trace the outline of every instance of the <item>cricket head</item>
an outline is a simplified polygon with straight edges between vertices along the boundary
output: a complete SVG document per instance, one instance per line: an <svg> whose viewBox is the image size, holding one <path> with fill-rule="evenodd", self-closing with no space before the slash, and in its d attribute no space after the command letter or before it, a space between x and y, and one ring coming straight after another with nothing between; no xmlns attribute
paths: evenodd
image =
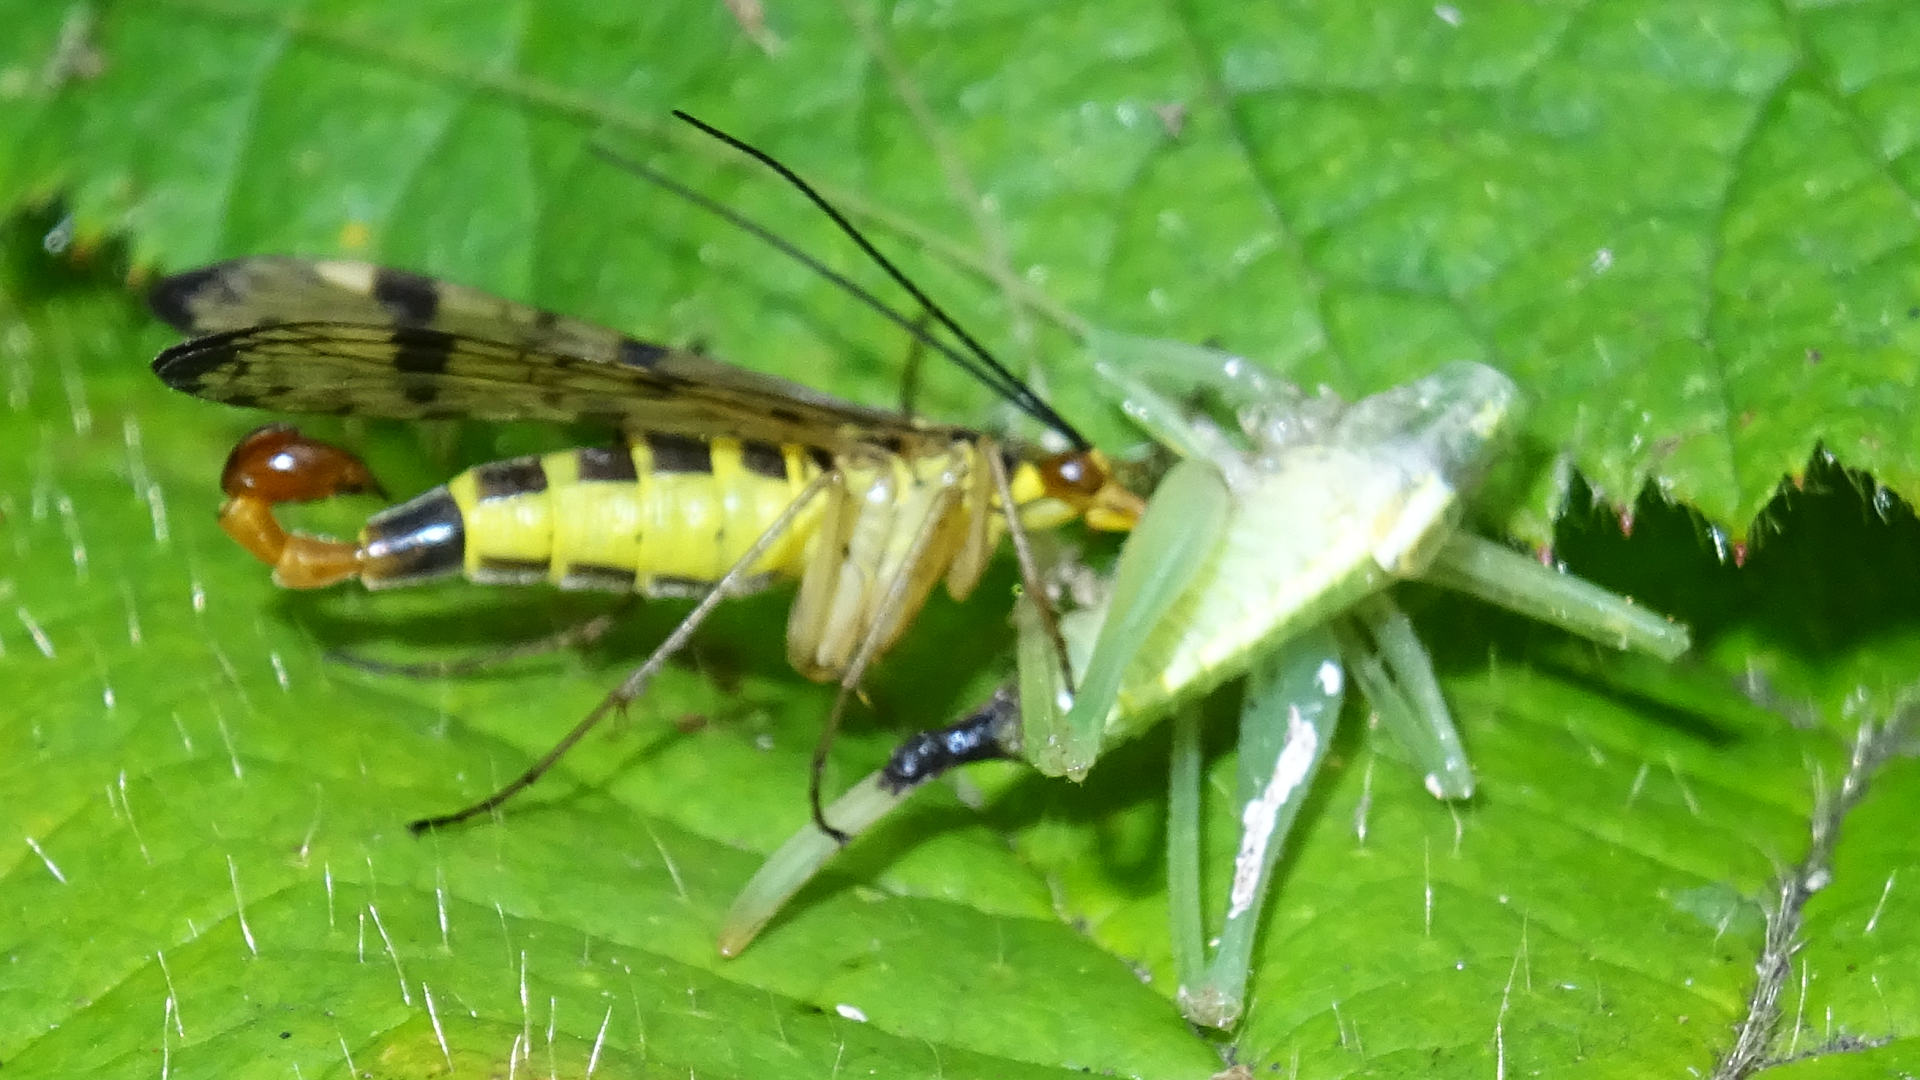
<svg viewBox="0 0 1920 1080"><path fill-rule="evenodd" d="M1483 364L1463 361L1448 364L1429 375L1363 399L1343 413L1332 436L1339 445L1390 451L1401 457L1404 466L1431 473L1457 493L1472 490L1517 424L1520 401L1518 388L1507 375Z"/></svg>

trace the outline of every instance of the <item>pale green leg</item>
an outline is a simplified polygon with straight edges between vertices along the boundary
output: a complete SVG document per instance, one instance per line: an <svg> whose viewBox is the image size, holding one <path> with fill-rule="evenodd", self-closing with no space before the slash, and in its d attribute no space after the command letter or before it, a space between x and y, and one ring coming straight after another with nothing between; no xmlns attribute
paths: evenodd
<svg viewBox="0 0 1920 1080"><path fill-rule="evenodd" d="M1117 699L1124 674L1143 645L1215 553L1229 523L1230 493L1218 470L1203 462L1188 460L1177 464L1158 488L1119 558L1111 599L1100 621L1098 636L1070 708L1062 721L1053 707L1059 696L1047 695L1048 709L1040 710L1033 698L1024 697L1026 757L1043 773L1081 779L1098 757L1103 730ZM1022 648L1022 689L1045 686L1029 668L1029 650Z"/></svg>
<svg viewBox="0 0 1920 1080"><path fill-rule="evenodd" d="M1199 852L1201 772L1198 722L1191 711L1183 711L1175 720L1169 823L1169 887L1175 964L1180 980L1178 1002L1190 1022L1218 1028L1231 1028L1243 1011L1254 942L1274 866L1334 734L1344 695L1344 680L1337 643L1323 627L1305 633L1256 663L1249 673L1241 718L1236 801L1241 826L1225 914L1211 961L1206 959L1201 914Z"/></svg>
<svg viewBox="0 0 1920 1080"><path fill-rule="evenodd" d="M842 848L838 842L810 821L767 859L735 900L718 936L718 949L724 957L738 956L782 907ZM850 837L858 836L904 800L914 789L892 791L882 782L882 772L872 773L833 802L824 813L831 823Z"/></svg>
<svg viewBox="0 0 1920 1080"><path fill-rule="evenodd" d="M1493 604L1615 648L1644 651L1664 660L1673 660L1690 647L1689 628L1578 577L1549 569L1530 557L1483 538L1458 531L1444 545L1421 580L1472 595Z"/></svg>
<svg viewBox="0 0 1920 1080"><path fill-rule="evenodd" d="M1211 349L1182 343L1097 331L1089 341L1097 360L1096 370L1111 396L1133 422L1159 444L1185 459L1210 461L1221 467L1233 467L1243 460L1243 451L1237 439L1181 402L1163 396L1141 377L1152 373L1182 388L1209 386L1238 408L1257 403L1272 406L1274 389L1269 378L1254 364Z"/></svg>
<svg viewBox="0 0 1920 1080"><path fill-rule="evenodd" d="M1207 387L1217 391L1231 407L1266 406L1299 400L1298 389L1273 377L1262 367L1236 355L1192 343L1143 337L1097 329L1088 334L1088 347L1097 359L1097 371L1105 378L1126 388L1130 399L1144 375L1156 375L1176 385L1187 387Z"/></svg>
<svg viewBox="0 0 1920 1080"><path fill-rule="evenodd" d="M1101 365L1097 372L1110 387L1123 412L1156 442L1170 450L1180 458L1218 462L1238 460L1238 451L1218 427L1206 421L1195 421L1189 409L1166 397L1129 373Z"/></svg>
<svg viewBox="0 0 1920 1080"><path fill-rule="evenodd" d="M1425 649L1404 613L1384 593L1365 600L1333 624L1347 665L1388 734L1421 772L1426 789L1437 798L1451 800L1471 798L1474 786L1472 769Z"/></svg>
<svg viewBox="0 0 1920 1080"><path fill-rule="evenodd" d="M1064 720L1073 700L1050 637L1032 598L1023 592L1016 597L1013 613L1016 632L1017 685L1022 717L1022 754L1030 763L1043 760L1057 764L1074 756L1076 750ZM1085 653L1077 649L1079 638L1074 632L1075 613L1060 618L1061 629L1076 668L1084 670Z"/></svg>
<svg viewBox="0 0 1920 1080"><path fill-rule="evenodd" d="M1013 757L1017 702L1010 692L1003 689L978 709L949 726L909 737L893 752L886 767L866 777L826 808L824 815L833 827L850 837L859 836L896 807L925 782L967 763ZM765 861L736 899L720 931L718 946L724 956L738 955L793 896L841 849L841 843L811 820Z"/></svg>
<svg viewBox="0 0 1920 1080"><path fill-rule="evenodd" d="M1167 829L1167 865L1170 926L1177 984L1183 996L1189 987L1204 986L1207 980L1201 881L1203 763L1199 704L1189 703L1181 705L1173 715Z"/></svg>

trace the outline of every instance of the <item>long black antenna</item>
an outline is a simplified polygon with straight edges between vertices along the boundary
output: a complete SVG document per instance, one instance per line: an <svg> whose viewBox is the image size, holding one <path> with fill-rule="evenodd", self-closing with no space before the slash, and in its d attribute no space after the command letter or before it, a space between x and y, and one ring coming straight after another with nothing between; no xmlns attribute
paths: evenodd
<svg viewBox="0 0 1920 1080"><path fill-rule="evenodd" d="M695 205L769 245L905 331L919 343L949 358L955 365L1004 397L1014 399L1022 387L1005 385L994 371L983 367L976 358L933 336L922 320L916 320L885 303L873 293L829 267L788 240L733 209L633 159L621 155L604 146L595 145L592 151L612 164ZM1052 423L1048 416L1034 416L1043 423ZM1025 402L1015 401L1024 409Z"/></svg>
<svg viewBox="0 0 1920 1080"><path fill-rule="evenodd" d="M765 152L686 113L675 109L673 115L704 133L752 157L785 179L836 224L870 259L907 292L941 325L961 342L978 363L962 362L953 350L918 332L915 337L953 358L961 367L1031 416L1058 432L1078 450L1090 449L1091 443L961 326L866 238L846 217L794 171ZM799 254L793 246L706 199L695 199L784 252L820 270L845 289L851 285L838 275L825 271L816 260ZM904 326L904 317L895 312L889 316ZM875 299L869 306L886 308Z"/></svg>

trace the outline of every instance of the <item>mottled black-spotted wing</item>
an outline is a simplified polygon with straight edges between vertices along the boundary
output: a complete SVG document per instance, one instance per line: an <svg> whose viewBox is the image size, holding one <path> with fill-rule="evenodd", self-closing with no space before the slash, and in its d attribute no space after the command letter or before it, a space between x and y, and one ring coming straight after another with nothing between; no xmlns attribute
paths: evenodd
<svg viewBox="0 0 1920 1080"><path fill-rule="evenodd" d="M364 263L267 256L233 260L163 279L149 295L158 316L195 338L161 352L153 370L171 387L209 400L290 412L320 412L410 419L459 416L493 420L602 421L633 431L731 435L827 447L926 433L894 413L853 405L798 384L718 362L691 352L647 343L594 324L514 303L477 290Z"/></svg>

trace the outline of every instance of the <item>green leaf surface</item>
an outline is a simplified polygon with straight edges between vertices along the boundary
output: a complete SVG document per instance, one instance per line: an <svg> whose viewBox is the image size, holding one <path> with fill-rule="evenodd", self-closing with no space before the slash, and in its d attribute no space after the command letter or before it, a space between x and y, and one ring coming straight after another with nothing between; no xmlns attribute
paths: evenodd
<svg viewBox="0 0 1920 1080"><path fill-rule="evenodd" d="M0 679L0 1047L9 1076L170 1075L1065 1076L1205 1077L1231 1059L1279 1076L1708 1073L1747 1012L1777 875L1809 850L1818 793L1839 790L1856 724L1890 716L1920 669L1920 531L1898 499L1918 493L1911 141L1920 129L1920 18L1902 4L1325 5L927 4L753 6L748 4L0 2L0 206L62 205L15 222L0 303ZM1700 656L1672 670L1603 655L1447 597L1411 591L1482 779L1476 800L1449 813L1351 722L1278 876L1244 1024L1227 1040L1197 1036L1172 1009L1163 877L1164 735L1114 750L1081 787L995 770L921 794L734 962L711 947L730 896L805 815L806 761L831 695L784 670L781 593L732 606L616 733L594 739L499 821L416 840L401 823L480 795L540 753L685 610L656 604L597 647L452 681L372 676L323 659L330 647L403 658L486 650L606 609L590 599L452 587L413 594L288 596L213 527L217 463L255 417L168 395L144 364L167 340L108 279L127 261L169 269L259 251L376 258L715 353L878 405L897 399L902 337L809 274L594 156L596 142L644 159L874 280L792 193L665 118L677 106L739 131L814 178L1090 430L1111 437L1072 339L1075 321L1222 345L1353 396L1470 356L1514 374L1533 406L1503 523L1605 583L1696 623ZM1807 902L1771 1053L1822 1051L1839 1035L1888 1043L1781 1069L1811 1076L1911 1069L1920 1054L1914 764L1895 759L1846 817L1826 885ZM936 605L888 660L831 771L841 785L876 765L904 727L942 722L1003 670L1005 571L970 606ZM556 433L327 426L405 494ZM928 412L985 423L987 400L945 370L928 377ZM1576 470L1604 504L1627 504L1647 483L1705 516L1642 504L1629 541L1570 478ZM1718 560L1792 473L1742 568ZM1885 488L1808 460L1817 442ZM1230 844L1223 805L1208 836L1219 875ZM369 502L312 517L347 531Z"/></svg>

